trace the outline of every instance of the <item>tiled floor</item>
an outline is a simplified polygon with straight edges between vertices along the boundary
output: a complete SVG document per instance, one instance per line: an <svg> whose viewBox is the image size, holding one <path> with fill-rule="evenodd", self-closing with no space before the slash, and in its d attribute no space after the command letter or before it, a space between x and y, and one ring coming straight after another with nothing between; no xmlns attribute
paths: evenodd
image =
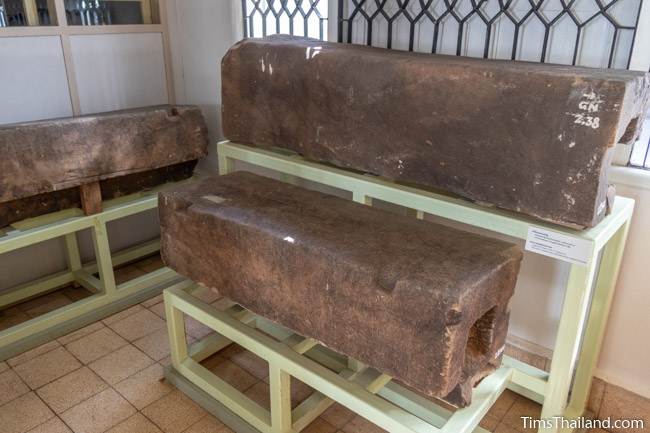
<svg viewBox="0 0 650 433"><path fill-rule="evenodd" d="M183 433L223 433L232 431L163 380L163 367L170 363L162 296L156 297L4 362L0 363L0 433ZM269 407L267 362L238 347L232 346L203 362L206 367L263 406ZM540 406L507 390L481 423L483 427L496 433L525 432L520 416L539 417ZM334 405L306 429L305 433L372 433L384 431L339 405ZM64 304L59 291L29 306L12 307L27 316L35 307L44 312ZM156 258L121 269L118 278L130 279L161 265ZM186 320L186 326L190 340L200 339L211 331L194 320ZM310 394L310 388L295 380L292 384L292 402L296 405ZM199 298L210 303L218 302L218 296L207 291L196 293Z"/></svg>

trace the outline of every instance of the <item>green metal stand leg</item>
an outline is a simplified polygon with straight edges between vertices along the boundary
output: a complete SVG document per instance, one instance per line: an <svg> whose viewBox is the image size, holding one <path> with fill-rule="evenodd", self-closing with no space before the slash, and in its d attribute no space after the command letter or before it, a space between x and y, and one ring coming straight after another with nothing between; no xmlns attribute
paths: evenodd
<svg viewBox="0 0 650 433"><path fill-rule="evenodd" d="M224 175L230 173L234 170L234 160L220 153L218 156L219 173L220 175Z"/></svg>
<svg viewBox="0 0 650 433"><path fill-rule="evenodd" d="M76 235L76 231L68 234L64 237L68 267L71 272L75 272L81 270L82 266L78 243Z"/></svg>
<svg viewBox="0 0 650 433"><path fill-rule="evenodd" d="M580 345L582 331L588 308L591 289L595 275L597 263L596 254L594 254L588 267L577 265L571 266L558 332L557 339L551 365L551 369L541 416L544 419L550 419L564 415L567 403L578 352ZM555 433L559 430L555 426L549 429L540 428L539 433Z"/></svg>
<svg viewBox="0 0 650 433"><path fill-rule="evenodd" d="M591 387L592 377L597 364L618 276L630 224L629 219L617 232L604 247L603 254L596 282L594 294L584 336L569 405L566 414L567 418L583 416Z"/></svg>
<svg viewBox="0 0 650 433"><path fill-rule="evenodd" d="M367 205L372 206L372 198L360 192L354 191L353 192L353 201L363 204Z"/></svg>
<svg viewBox="0 0 650 433"><path fill-rule="evenodd" d="M169 300L170 294L164 291L165 309L170 345L170 353L172 360L172 364L176 370L180 370L180 365L182 361L188 357L184 320L183 313L179 310L173 307L173 303Z"/></svg>
<svg viewBox="0 0 650 433"><path fill-rule="evenodd" d="M107 228L104 222L97 219L93 226L93 240L95 253L98 266L99 278L102 284L102 287L105 294L110 295L115 294L116 290L116 286L113 268L111 253L108 238Z"/></svg>
<svg viewBox="0 0 650 433"><path fill-rule="evenodd" d="M272 433L292 433L292 416L291 407L290 376L276 365L270 363L269 368L269 375L271 406L271 411Z"/></svg>

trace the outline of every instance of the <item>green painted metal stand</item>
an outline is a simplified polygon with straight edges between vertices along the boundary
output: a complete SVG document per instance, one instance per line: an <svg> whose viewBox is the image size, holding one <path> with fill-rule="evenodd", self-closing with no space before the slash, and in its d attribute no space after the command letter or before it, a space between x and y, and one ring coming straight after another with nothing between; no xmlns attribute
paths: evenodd
<svg viewBox="0 0 650 433"><path fill-rule="evenodd" d="M587 266L571 265L550 373L505 356L501 368L481 382L475 390L472 406L451 413L395 384L391 378L323 348L316 341L296 335L236 307L222 311L201 302L184 292L194 284L188 281L164 291L172 353L173 370L169 376L200 402L199 393L210 396L257 431L277 433L298 432L335 400L382 428L394 433L435 432L464 433L483 430L477 425L504 389L508 388L542 404L542 418L549 419L558 416L573 418L583 415L607 320L634 205L633 200L617 196L613 212L595 228L579 232L529 220L511 214L474 205L465 201L394 183L371 176L358 174L310 162L285 152L264 150L223 141L218 146L221 174L235 170L235 160L279 172L285 180L302 179L350 192L354 201L370 205L377 199L409 208L420 218L427 213L524 240L531 226L542 227L590 241L593 251ZM227 346L233 341L270 362L271 411L266 411L200 365L201 360ZM189 315L218 332L187 349L182 314ZM292 412L289 399L289 376L295 377L318 391ZM254 328L258 328L280 340L276 341ZM541 429L546 433L557 429Z"/></svg>
<svg viewBox="0 0 650 433"><path fill-rule="evenodd" d="M154 295L181 278L167 266L121 284L115 284L114 267L157 252L160 245L158 239L112 254L107 233L107 223L119 219L157 208L157 191L163 187L151 191L135 194L104 202L103 212L86 217L80 209L70 209L19 222L0 232L0 255L14 250L57 238L64 239L68 269L25 284L0 293L0 309L44 294L71 283L79 284L94 293L88 297L0 332L0 360L3 360L111 314ZM90 228L92 234L96 263L82 263L76 233Z"/></svg>

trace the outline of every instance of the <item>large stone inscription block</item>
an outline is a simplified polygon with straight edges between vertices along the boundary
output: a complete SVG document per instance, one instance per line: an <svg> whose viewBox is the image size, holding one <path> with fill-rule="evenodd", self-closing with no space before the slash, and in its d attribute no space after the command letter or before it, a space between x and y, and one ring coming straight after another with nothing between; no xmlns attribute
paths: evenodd
<svg viewBox="0 0 650 433"><path fill-rule="evenodd" d="M594 226L608 213L607 173L615 143L635 141L648 101L648 78L646 73L571 67L404 52L346 44L340 44L275 35L264 39L249 39L234 45L222 61L223 127L226 137L234 142L291 149L311 159L455 193L476 202L522 213L544 220L579 228Z"/></svg>
<svg viewBox="0 0 650 433"><path fill-rule="evenodd" d="M133 110L4 126L0 128L0 228L21 219L80 205L81 198L78 187L99 182L103 199L111 198L170 181L190 177L197 160L207 154L208 137L206 124L200 109L194 106L160 106Z"/></svg>
<svg viewBox="0 0 650 433"><path fill-rule="evenodd" d="M290 185L244 172L239 172L178 186L159 195L163 260L175 271L228 297L254 312L283 325L384 372L427 396L442 398L455 405L464 406L470 402L472 385L500 365L508 324L508 303L513 293L522 256L519 246L502 241L403 216L399 216L350 201Z"/></svg>

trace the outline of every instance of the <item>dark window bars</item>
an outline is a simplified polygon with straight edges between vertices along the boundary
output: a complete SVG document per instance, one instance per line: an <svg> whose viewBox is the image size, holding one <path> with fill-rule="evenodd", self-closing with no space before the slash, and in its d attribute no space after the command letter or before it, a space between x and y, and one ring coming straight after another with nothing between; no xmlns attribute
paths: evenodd
<svg viewBox="0 0 650 433"><path fill-rule="evenodd" d="M259 37L277 33L285 33L303 36L317 37L322 40L326 39L327 19L327 8L328 0L242 0L244 37ZM261 24L261 29L256 27Z"/></svg>
<svg viewBox="0 0 650 433"><path fill-rule="evenodd" d="M586 39L600 35L585 35L588 26L598 21L607 24L613 32L609 46L607 67L617 67L615 63L622 45L626 46L624 67L628 68L633 44L622 44L620 39L633 38L638 24L641 0L540 0L339 0L338 38L339 42L353 42L353 33L361 26L365 27L365 44L377 45L373 40L373 31L382 23L387 29L386 48L393 48L395 24L400 21L408 27L408 50L414 51L416 39L421 39L419 28L427 25L428 46L431 53L441 52L441 31L443 27L452 32L455 27L455 55L462 55L467 39L469 26L473 25L483 33L482 58L494 57L491 53L495 40L495 30L498 26L509 28L510 49L507 58L520 60L522 42L540 43L539 56L535 61L543 62L557 61L549 57L550 39L554 31L563 30L574 35L564 43L572 45L571 61L562 63L578 64L580 50ZM538 40L525 40L525 32L532 26L538 27Z"/></svg>

